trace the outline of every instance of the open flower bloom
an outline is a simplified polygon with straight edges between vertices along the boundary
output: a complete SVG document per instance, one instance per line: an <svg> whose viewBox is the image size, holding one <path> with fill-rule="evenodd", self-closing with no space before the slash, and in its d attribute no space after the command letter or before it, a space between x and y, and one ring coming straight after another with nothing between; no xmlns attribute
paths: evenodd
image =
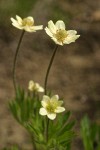
<svg viewBox="0 0 100 150"><path fill-rule="evenodd" d="M63 101L59 100L59 96L57 95L55 95L50 98L49 96L45 95L44 94L43 98L42 102L41 100L42 108L41 107L39 113L43 116L47 115L48 118L52 120L54 120L56 117L56 113L60 113L66 110L64 109L66 108L60 106L63 104Z"/></svg>
<svg viewBox="0 0 100 150"><path fill-rule="evenodd" d="M30 80L32 81L29 81L29 84L28 88L29 90L35 92L33 91L40 92L44 92L44 88L39 85L40 84L33 82L35 81Z"/></svg>
<svg viewBox="0 0 100 150"><path fill-rule="evenodd" d="M52 20L51 19L48 23L48 27L45 28L46 33L48 34L55 43L59 45L70 44L71 42L75 42L76 39L80 37L80 35L77 35L77 31L73 30L67 30L69 31L65 30L65 23L61 20L59 20L54 24Z"/></svg>
<svg viewBox="0 0 100 150"><path fill-rule="evenodd" d="M23 19L17 15L16 14L16 19L12 18L11 17L12 24L13 26L21 30L24 30L28 32L35 32L37 30L42 30L43 29L43 25L34 26L36 25L34 25L34 21L33 17L30 16Z"/></svg>

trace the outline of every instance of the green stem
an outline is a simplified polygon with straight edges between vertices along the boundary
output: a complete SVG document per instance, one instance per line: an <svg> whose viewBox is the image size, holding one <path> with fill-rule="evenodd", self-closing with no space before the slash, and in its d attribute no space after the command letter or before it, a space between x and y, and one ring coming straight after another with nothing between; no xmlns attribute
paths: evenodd
<svg viewBox="0 0 100 150"><path fill-rule="evenodd" d="M13 65L13 83L15 91L16 92L17 91L16 78L15 72L16 70L16 66L17 58L20 46L24 35L25 31L23 30L18 43L15 54Z"/></svg>
<svg viewBox="0 0 100 150"><path fill-rule="evenodd" d="M48 142L48 134L49 124L49 120L46 116L46 125L45 132L46 142Z"/></svg>
<svg viewBox="0 0 100 150"><path fill-rule="evenodd" d="M24 126L25 128L28 132L30 136L32 144L33 150L37 150L36 145L35 143L33 134L30 132L28 128Z"/></svg>
<svg viewBox="0 0 100 150"><path fill-rule="evenodd" d="M45 92L44 93L46 96L47 92L47 85L48 77L52 64L56 53L58 48L58 46L57 44L54 50L53 54L50 60L50 62L48 66L45 78L44 86Z"/></svg>
<svg viewBox="0 0 100 150"><path fill-rule="evenodd" d="M31 135L32 142L33 150L37 150L36 147L35 140L34 142L34 137Z"/></svg>

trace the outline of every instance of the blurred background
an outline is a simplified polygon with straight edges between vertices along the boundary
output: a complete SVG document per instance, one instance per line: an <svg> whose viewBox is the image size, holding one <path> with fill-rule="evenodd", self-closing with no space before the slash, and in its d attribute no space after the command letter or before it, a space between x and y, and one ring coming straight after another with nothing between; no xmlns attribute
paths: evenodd
<svg viewBox="0 0 100 150"><path fill-rule="evenodd" d="M33 16L35 20L35 24L47 26L47 22L52 19L55 23L58 20L63 20L66 24L66 30L75 29L81 36L76 42L69 45L60 46L55 58L52 68L50 72L48 84L48 88L53 90L53 94L58 94L64 98L66 109L72 111L72 118L76 119L77 121L75 128L77 132L77 138L73 142L73 146L72 150L78 150L83 149L83 145L81 140L80 129L80 121L85 114L89 114L88 115L92 121L96 121L100 125L100 0L35 0L0 0L0 147L1 149L5 146L16 144L25 148L31 150L31 145L29 140L29 136L26 132L14 119L9 110L8 106L8 102L13 98L14 94L13 84L12 79L12 72L13 60L16 48L21 32L22 31L15 28L11 25L10 17L15 17L16 14L22 17ZM44 31L38 31L35 33L25 33L21 46L18 58L17 69L16 68L18 82L23 88L27 90L29 80L33 80L40 83L43 87L46 70L55 45L53 41L49 37Z"/></svg>

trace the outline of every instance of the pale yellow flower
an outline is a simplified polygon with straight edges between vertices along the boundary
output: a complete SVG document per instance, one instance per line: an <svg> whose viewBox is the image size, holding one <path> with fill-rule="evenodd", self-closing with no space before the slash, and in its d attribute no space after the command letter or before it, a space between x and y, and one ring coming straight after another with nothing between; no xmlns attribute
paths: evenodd
<svg viewBox="0 0 100 150"><path fill-rule="evenodd" d="M43 29L43 25L34 26L36 25L34 25L34 21L33 17L30 16L23 19L17 15L16 14L16 19L12 18L11 17L12 24L13 26L21 30L24 30L28 32L36 32L36 30L42 30Z"/></svg>
<svg viewBox="0 0 100 150"><path fill-rule="evenodd" d="M44 94L43 98L42 102L41 100L42 108L41 107L39 113L43 116L47 115L48 118L52 120L54 120L56 117L56 113L60 113L66 110L64 109L66 108L60 106L63 104L63 101L59 100L59 96L57 95L55 95L50 98L49 96L45 95Z"/></svg>
<svg viewBox="0 0 100 150"><path fill-rule="evenodd" d="M69 44L73 42L75 42L76 39L80 37L80 35L77 35L77 31L75 30L67 30L69 31L65 30L65 23L61 20L59 20L54 24L52 20L51 19L48 23L48 27L45 28L46 33L47 33L56 44L60 45Z"/></svg>
<svg viewBox="0 0 100 150"><path fill-rule="evenodd" d="M35 83L35 82L31 80L32 81L29 81L28 89L31 91L42 92L44 92L44 88L39 85L39 83Z"/></svg>

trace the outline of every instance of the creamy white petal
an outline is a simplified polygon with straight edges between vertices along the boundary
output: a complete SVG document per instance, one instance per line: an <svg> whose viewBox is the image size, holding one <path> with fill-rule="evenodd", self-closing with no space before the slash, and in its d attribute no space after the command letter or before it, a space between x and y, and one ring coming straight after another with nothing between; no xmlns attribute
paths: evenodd
<svg viewBox="0 0 100 150"><path fill-rule="evenodd" d="M55 95L51 97L51 100L58 101L59 97L58 95Z"/></svg>
<svg viewBox="0 0 100 150"><path fill-rule="evenodd" d="M16 14L16 18L19 24L21 25L22 23L22 18L17 15Z"/></svg>
<svg viewBox="0 0 100 150"><path fill-rule="evenodd" d="M39 26L34 26L30 28L32 29L33 28L35 30L42 30L43 29L43 25L37 25Z"/></svg>
<svg viewBox="0 0 100 150"><path fill-rule="evenodd" d="M63 101L58 101L58 105L61 106L63 103Z"/></svg>
<svg viewBox="0 0 100 150"><path fill-rule="evenodd" d="M47 115L47 111L43 108L40 108L39 114L43 115L43 116Z"/></svg>
<svg viewBox="0 0 100 150"><path fill-rule="evenodd" d="M28 19L34 23L34 21L33 17L30 16L25 19Z"/></svg>
<svg viewBox="0 0 100 150"><path fill-rule="evenodd" d="M48 23L48 27L53 34L55 34L57 29L56 28L56 27L51 19Z"/></svg>
<svg viewBox="0 0 100 150"><path fill-rule="evenodd" d="M24 26L24 30L28 32L30 32L30 27L28 26Z"/></svg>
<svg viewBox="0 0 100 150"><path fill-rule="evenodd" d="M50 100L50 97L46 95L43 96L43 101L47 101Z"/></svg>
<svg viewBox="0 0 100 150"><path fill-rule="evenodd" d="M64 44L70 44L72 42L76 42L74 41L80 37L80 35L72 35L74 36L69 35L69 37L68 35L64 42Z"/></svg>
<svg viewBox="0 0 100 150"><path fill-rule="evenodd" d="M59 30L60 29L65 30L65 24L62 20L58 20L55 25L56 25L57 29Z"/></svg>
<svg viewBox="0 0 100 150"><path fill-rule="evenodd" d="M31 30L30 27L31 26L25 26L23 27L25 31L30 32L35 32L35 30Z"/></svg>
<svg viewBox="0 0 100 150"><path fill-rule="evenodd" d="M45 30L47 34L51 37L53 37L53 35L51 31L50 32L49 28L46 27Z"/></svg>
<svg viewBox="0 0 100 150"><path fill-rule="evenodd" d="M64 44L70 44L71 43L76 41L66 40L65 39Z"/></svg>
<svg viewBox="0 0 100 150"><path fill-rule="evenodd" d="M54 111L57 113L60 113L66 110L65 109L64 107L56 107L58 108Z"/></svg>
<svg viewBox="0 0 100 150"><path fill-rule="evenodd" d="M61 45L62 47L63 43L62 42L58 42L56 38L54 37L52 37L52 39L57 45Z"/></svg>
<svg viewBox="0 0 100 150"><path fill-rule="evenodd" d="M20 25L19 24L14 18L11 18L12 24L12 25L16 27L17 28L22 29L24 28Z"/></svg>
<svg viewBox="0 0 100 150"><path fill-rule="evenodd" d="M39 83L35 83L36 88L39 88L40 87Z"/></svg>
<svg viewBox="0 0 100 150"><path fill-rule="evenodd" d="M50 101L50 97L49 97L45 95L43 97L43 101L42 99L41 103L44 108L46 108L48 101Z"/></svg>
<svg viewBox="0 0 100 150"><path fill-rule="evenodd" d="M30 80L29 83L29 85L34 85L35 84L33 80Z"/></svg>
<svg viewBox="0 0 100 150"><path fill-rule="evenodd" d="M21 29L25 29L17 23L12 23L13 26L17 28L23 30Z"/></svg>
<svg viewBox="0 0 100 150"><path fill-rule="evenodd" d="M34 83L31 79L31 81L29 81L28 89L31 91L35 90L34 89Z"/></svg>
<svg viewBox="0 0 100 150"><path fill-rule="evenodd" d="M80 36L81 35L76 35L76 39L78 39Z"/></svg>
<svg viewBox="0 0 100 150"><path fill-rule="evenodd" d="M44 92L44 88L43 87L39 87L38 92Z"/></svg>
<svg viewBox="0 0 100 150"><path fill-rule="evenodd" d="M18 22L13 18L11 18L12 24L14 25L15 23L15 26L19 26Z"/></svg>
<svg viewBox="0 0 100 150"><path fill-rule="evenodd" d="M41 100L41 104L45 109L47 106L47 102L48 101L44 100L42 102Z"/></svg>
<svg viewBox="0 0 100 150"><path fill-rule="evenodd" d="M35 87L38 92L44 92L44 89L37 83L35 83Z"/></svg>
<svg viewBox="0 0 100 150"><path fill-rule="evenodd" d="M14 18L10 18L10 19L12 22L13 23L17 23L18 25L18 23Z"/></svg>
<svg viewBox="0 0 100 150"><path fill-rule="evenodd" d="M48 118L52 120L54 120L56 117L56 113L51 113L53 114L47 114Z"/></svg>
<svg viewBox="0 0 100 150"><path fill-rule="evenodd" d="M77 33L77 31L75 30L69 30L68 29L67 34L72 35L78 34Z"/></svg>

